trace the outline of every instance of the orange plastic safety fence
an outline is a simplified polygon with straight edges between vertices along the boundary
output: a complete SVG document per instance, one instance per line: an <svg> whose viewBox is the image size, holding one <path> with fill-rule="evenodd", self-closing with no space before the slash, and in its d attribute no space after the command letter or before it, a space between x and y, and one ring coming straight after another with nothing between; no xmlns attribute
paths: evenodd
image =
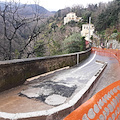
<svg viewBox="0 0 120 120"><path fill-rule="evenodd" d="M96 94L90 99L83 104L75 110L63 120L120 120L120 80L116 82L115 82L102 90Z"/></svg>
<svg viewBox="0 0 120 120"><path fill-rule="evenodd" d="M96 54L98 54L110 57L115 57L119 62L120 64L120 50L116 49L109 49L103 48L105 49L100 48L92 47L92 52L98 51L97 52L99 53Z"/></svg>

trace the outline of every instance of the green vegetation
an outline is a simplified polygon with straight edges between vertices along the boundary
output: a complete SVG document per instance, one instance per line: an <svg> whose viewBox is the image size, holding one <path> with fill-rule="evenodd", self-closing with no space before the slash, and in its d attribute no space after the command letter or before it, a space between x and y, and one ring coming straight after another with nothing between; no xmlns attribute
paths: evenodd
<svg viewBox="0 0 120 120"><path fill-rule="evenodd" d="M114 26L118 24L119 24L119 20L120 6L120 1L115 0L115 1L112 2L108 4L107 8L100 14L99 14L95 24L96 25L96 29L97 31L101 31L106 29L112 26Z"/></svg>
<svg viewBox="0 0 120 120"><path fill-rule="evenodd" d="M84 21L76 23L72 21L68 24L71 26L78 26L80 28L84 23L88 23L88 20L91 15L92 21L92 22L95 26L95 28L97 32L101 37L102 35L102 39L110 39L111 34L116 33L118 33L117 40L119 40L120 26L120 0L113 0L113 1L106 3L102 3L102 2L98 4L89 4L87 8L85 8L82 6L81 5L77 5L71 8L67 8L59 11L59 14L58 17L57 15L55 17L56 18L58 18L62 20L65 15L66 14L70 12L75 12L77 16L82 17ZM57 12L56 14L57 14L58 14Z"/></svg>
<svg viewBox="0 0 120 120"><path fill-rule="evenodd" d="M64 48L66 48L64 51L64 53L70 53L79 52L85 50L85 42L84 37L83 39L79 33L73 33L72 35L67 38L63 41Z"/></svg>
<svg viewBox="0 0 120 120"><path fill-rule="evenodd" d="M120 43L120 33L118 33L117 39Z"/></svg>
<svg viewBox="0 0 120 120"><path fill-rule="evenodd" d="M71 21L67 23L70 27L73 27L77 25L77 21L76 23L74 20Z"/></svg>
<svg viewBox="0 0 120 120"><path fill-rule="evenodd" d="M8 6L6 2L5 6L6 6L4 10L0 9L0 14L1 18L0 19L1 23L0 34L0 38L1 42L0 47L0 60L8 60L12 59L33 57L40 56L57 55L65 53L69 53L78 52L84 50L85 50L85 42L84 38L81 37L80 33L82 26L82 24L88 23L89 16L90 17L92 18L92 22L95 26L96 32L96 34L99 34L102 43L106 40L115 39L119 41L120 43L120 0L114 0L108 3L90 4L85 9L83 6L79 5L69 8L70 7L60 10L54 14L56 15L43 19L36 13L34 17L32 18L22 15L24 16L19 15L18 9L24 9L16 6L14 6L14 9L8 9L9 3ZM68 23L64 25L64 18L66 14L71 12L75 12L78 17L82 17L83 21L75 22L76 21L71 21ZM93 40L93 36L90 38Z"/></svg>
<svg viewBox="0 0 120 120"><path fill-rule="evenodd" d="M45 50L44 42L39 40L40 41L37 41L35 46L34 47L34 52L37 57L41 57L44 56Z"/></svg>
<svg viewBox="0 0 120 120"><path fill-rule="evenodd" d="M82 26L82 24L88 23L88 20L90 16L92 18L92 22L95 26L96 30L99 35L101 39L101 42L104 42L105 39L109 40L110 39L115 39L119 41L120 41L120 1L118 0L114 0L114 1L107 3L109 4L103 3L95 4L91 4L86 8L85 8L82 6L78 5L71 8L67 8L60 10L59 11L55 13L54 17L52 17L48 18L47 23L44 28L44 29L41 34L39 37L40 40L41 38L40 36L44 36L44 38L42 37L47 45L45 45L45 46L47 53L44 54L49 55L56 55L65 53L69 53L78 52L84 50L85 50L85 42L84 38L81 37L80 33ZM67 13L69 13L70 12L75 12L78 17L82 17L83 19L83 21L82 22L78 21L80 22L71 21L65 25L63 25L63 20ZM76 26L78 30L74 31L74 29ZM93 36L91 38L93 41Z"/></svg>

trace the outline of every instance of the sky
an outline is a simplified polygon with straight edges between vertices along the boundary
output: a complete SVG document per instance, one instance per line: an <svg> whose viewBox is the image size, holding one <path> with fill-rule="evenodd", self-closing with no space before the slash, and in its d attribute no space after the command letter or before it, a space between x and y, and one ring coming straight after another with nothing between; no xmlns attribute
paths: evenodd
<svg viewBox="0 0 120 120"><path fill-rule="evenodd" d="M105 2L103 3L108 2L113 0L14 0L15 2L19 1L24 4L27 4L25 3L30 4L31 3L32 4L37 3L41 6L42 6L48 10L51 11L56 11L60 9L62 9L66 7L71 7L75 5L83 5L85 7L89 4L95 4L101 2ZM1 1L11 1L9 0L0 0Z"/></svg>

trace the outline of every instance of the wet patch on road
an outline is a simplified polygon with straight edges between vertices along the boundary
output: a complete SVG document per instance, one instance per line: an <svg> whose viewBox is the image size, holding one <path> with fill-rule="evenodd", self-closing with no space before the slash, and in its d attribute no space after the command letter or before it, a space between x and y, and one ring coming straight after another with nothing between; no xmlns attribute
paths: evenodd
<svg viewBox="0 0 120 120"><path fill-rule="evenodd" d="M31 85L28 89L23 90L18 94L21 96L25 96L30 99L33 99L31 98L38 100L39 100L48 104L49 104L48 100L50 100L50 101L50 105L57 105L61 104L65 102L67 98L71 97L71 96L74 92L77 87L76 85L67 84L63 82L58 82L48 81L44 81L44 82L36 84L35 86L35 83L32 87ZM58 96L59 100L57 98ZM53 103L55 104L51 104L51 103ZM55 102L56 100L56 104Z"/></svg>

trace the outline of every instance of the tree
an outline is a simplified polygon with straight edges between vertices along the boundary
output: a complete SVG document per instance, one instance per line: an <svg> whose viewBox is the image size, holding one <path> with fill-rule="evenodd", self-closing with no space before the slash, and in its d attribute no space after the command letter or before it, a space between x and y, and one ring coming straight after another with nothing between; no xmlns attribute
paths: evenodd
<svg viewBox="0 0 120 120"><path fill-rule="evenodd" d="M44 43L42 40L38 40L40 41L37 41L34 47L33 54L34 54L38 57L43 57L43 56L45 52L45 48Z"/></svg>
<svg viewBox="0 0 120 120"><path fill-rule="evenodd" d="M82 17L83 12L84 8L82 5L76 5L72 7L71 10L73 12L75 12L78 17Z"/></svg>
<svg viewBox="0 0 120 120"><path fill-rule="evenodd" d="M120 32L117 37L117 39L120 43Z"/></svg>
<svg viewBox="0 0 120 120"><path fill-rule="evenodd" d="M68 25L72 27L76 26L77 22L73 20L72 19L69 23L68 21Z"/></svg>
<svg viewBox="0 0 120 120"><path fill-rule="evenodd" d="M73 33L70 37L66 38L63 43L64 45L64 53L70 53L79 52L85 50L85 42L84 37L83 39L79 33Z"/></svg>
<svg viewBox="0 0 120 120"><path fill-rule="evenodd" d="M0 47L0 56L2 60L9 60L17 58L21 58L29 56L30 52L29 50L31 50L30 47L30 45L33 49L34 47L32 44L32 42L36 40L35 38L41 33L41 28L39 24L41 19L41 18L37 12L33 12L35 13L31 15L33 16L29 16L22 14L21 13L22 10L23 12L26 6L25 4L24 6L19 3L11 2L7 3L7 2L3 4L2 5L0 11L0 24L1 22L0 35L1 36L0 39L1 42ZM17 52L17 57L16 54L16 50ZM32 53L34 52L32 51L31 51Z"/></svg>
<svg viewBox="0 0 120 120"><path fill-rule="evenodd" d="M105 8L103 12L102 10L102 13L98 14L98 16L96 20L95 25L97 31L101 31L106 29L112 26L117 26L115 25L119 24L119 17L120 5L120 1L118 0L114 0L116 1L111 2L107 5L106 10Z"/></svg>

